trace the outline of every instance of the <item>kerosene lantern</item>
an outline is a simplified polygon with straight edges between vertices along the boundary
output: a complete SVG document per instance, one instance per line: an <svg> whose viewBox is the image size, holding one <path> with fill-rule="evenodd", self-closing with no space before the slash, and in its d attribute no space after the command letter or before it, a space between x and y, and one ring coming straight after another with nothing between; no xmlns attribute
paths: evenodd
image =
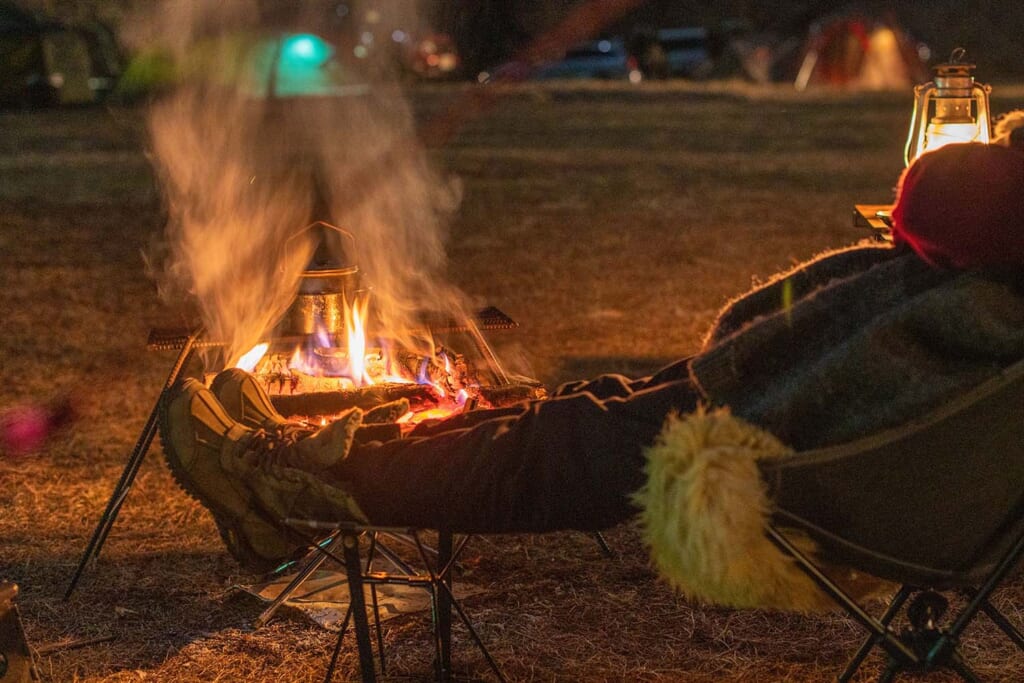
<svg viewBox="0 0 1024 683"><path fill-rule="evenodd" d="M935 67L936 74L933 81L915 87L915 104L905 151L905 159L907 166L922 154L952 143L978 142L987 144L991 137L991 127L989 97L991 86L975 82L972 74L976 66L963 61L966 54L961 47L952 52L949 62Z"/></svg>

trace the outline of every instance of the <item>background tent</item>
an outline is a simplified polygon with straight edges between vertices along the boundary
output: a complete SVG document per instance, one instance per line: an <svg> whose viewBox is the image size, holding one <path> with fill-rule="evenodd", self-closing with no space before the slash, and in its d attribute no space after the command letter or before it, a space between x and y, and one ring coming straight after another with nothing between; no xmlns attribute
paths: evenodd
<svg viewBox="0 0 1024 683"><path fill-rule="evenodd" d="M915 42L891 20L876 20L853 15L833 17L812 26L794 82L797 89L802 90L812 85L821 85L878 90L896 89L903 90L928 79L927 70Z"/></svg>
<svg viewBox="0 0 1024 683"><path fill-rule="evenodd" d="M7 2L0 2L0 106L44 106L60 104L81 104L101 101L112 89L120 70L120 59L110 32L100 27L71 26L30 14Z"/></svg>

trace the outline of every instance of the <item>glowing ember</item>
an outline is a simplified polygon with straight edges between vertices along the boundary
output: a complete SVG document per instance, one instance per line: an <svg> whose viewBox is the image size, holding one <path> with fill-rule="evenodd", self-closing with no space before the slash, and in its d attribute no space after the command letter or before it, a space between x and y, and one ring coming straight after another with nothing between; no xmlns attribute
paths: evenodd
<svg viewBox="0 0 1024 683"><path fill-rule="evenodd" d="M334 336L321 325L300 340L262 342L241 357L234 365L251 372L262 381L271 396L286 397L314 394L320 396L335 394L365 395L380 402L400 397L409 399L413 409L397 422L409 428L425 420L441 419L466 409L490 405L480 395L480 385L469 365L459 354L434 343L431 353L414 353L384 337L369 337L367 330L368 303L365 297L351 304L344 304L344 329ZM313 424L326 424L331 417L310 416Z"/></svg>

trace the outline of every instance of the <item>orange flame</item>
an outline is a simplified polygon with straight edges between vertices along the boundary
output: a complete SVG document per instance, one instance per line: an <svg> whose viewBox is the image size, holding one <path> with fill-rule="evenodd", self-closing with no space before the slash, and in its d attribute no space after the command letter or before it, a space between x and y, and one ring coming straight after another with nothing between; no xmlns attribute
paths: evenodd
<svg viewBox="0 0 1024 683"><path fill-rule="evenodd" d="M345 309L347 344L350 376L357 386L375 384L366 369L366 338L364 321L366 317L367 307L367 302L365 298L361 301L356 301L351 307L346 303Z"/></svg>
<svg viewBox="0 0 1024 683"><path fill-rule="evenodd" d="M269 343L258 343L251 349L240 357L233 365L233 367L239 368L247 372L252 372L269 349Z"/></svg>

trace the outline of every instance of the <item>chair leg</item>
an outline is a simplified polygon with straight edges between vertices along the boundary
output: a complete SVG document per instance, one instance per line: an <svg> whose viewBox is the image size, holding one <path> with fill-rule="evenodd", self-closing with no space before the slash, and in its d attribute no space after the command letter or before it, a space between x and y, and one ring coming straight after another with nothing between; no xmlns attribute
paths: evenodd
<svg viewBox="0 0 1024 683"><path fill-rule="evenodd" d="M365 598L363 591L362 570L359 554L359 537L357 533L342 532L342 543L347 577L349 584L350 607L355 628L362 680L366 683L374 683L376 679L375 666L366 611Z"/></svg>
<svg viewBox="0 0 1024 683"><path fill-rule="evenodd" d="M441 530L438 535L438 565L440 572L437 578L442 589L438 595L438 627L441 646L441 658L440 662L441 680L445 681L449 680L451 673L451 618L452 610L451 589L453 538L451 532Z"/></svg>
<svg viewBox="0 0 1024 683"><path fill-rule="evenodd" d="M450 674L451 628L451 609L454 607L460 619L467 629L472 639L499 680L504 683L506 679L459 602L455 597L452 587L451 574L455 561L466 545L470 537L463 537L456 548L452 551L452 534L443 531L439 533L438 552L439 571L433 571L417 535L416 539L422 559L431 579L432 607L437 608L438 616L435 623L444 625L444 630L439 626L437 639L439 667L437 671L439 680L447 680ZM447 660L447 667L442 666Z"/></svg>
<svg viewBox="0 0 1024 683"><path fill-rule="evenodd" d="M948 659L948 666L952 669L967 683L981 683L981 680L969 666L964 661L959 653L954 650L950 655Z"/></svg>
<svg viewBox="0 0 1024 683"><path fill-rule="evenodd" d="M997 609L987 600L980 605L982 610L1020 649L1024 650L1024 637L1016 627Z"/></svg>
<svg viewBox="0 0 1024 683"><path fill-rule="evenodd" d="M900 670L902 668L899 662L890 657L889 662L886 668L877 680L877 683L890 683L894 680L896 675Z"/></svg>
<svg viewBox="0 0 1024 683"><path fill-rule="evenodd" d="M253 628L260 628L268 623L276 612L301 586L324 562L330 556L321 550L329 551L339 537L336 532L318 545L318 549L310 557L289 583L278 595L261 613L253 622Z"/></svg>
<svg viewBox="0 0 1024 683"><path fill-rule="evenodd" d="M859 668L869 653L879 642L879 637L875 635L869 635L851 659L843 673L837 679L838 683L848 683ZM892 599L885 612L878 622L887 627L894 618L915 589L908 586L902 586Z"/></svg>
<svg viewBox="0 0 1024 683"><path fill-rule="evenodd" d="M460 619L467 629L472 639L485 658L492 670L500 681L505 682L506 680L502 672L481 639L475 628L462 608L460 603L456 600L448 585L442 583L441 586L443 591L448 593L448 598L451 604L455 609Z"/></svg>
<svg viewBox="0 0 1024 683"><path fill-rule="evenodd" d="M386 665L384 655L384 647L382 629L379 611L379 605L377 587L377 583L371 583L370 587L371 595L371 602L374 619L374 624L376 636L378 657L380 664L380 670L382 676L386 675ZM372 570L372 565L378 545L378 538L376 532L370 535L370 545L367 554L367 559L365 565L365 570L368 574Z"/></svg>
<svg viewBox="0 0 1024 683"><path fill-rule="evenodd" d="M798 567L822 590L877 639L878 644L901 666L907 664L916 666L921 664L921 658L903 642L892 634L884 625L870 615L852 598L820 570L815 564L772 525L766 525L766 533L770 541L786 554L794 559Z"/></svg>
<svg viewBox="0 0 1024 683"><path fill-rule="evenodd" d="M995 589L1014 568L1024 553L1024 531L1022 531L1011 548L1001 559L996 567L977 591L951 627L948 632L948 638L954 641L958 640L963 631L981 607L988 602L988 598ZM941 642L936 645L936 648L943 646Z"/></svg>

